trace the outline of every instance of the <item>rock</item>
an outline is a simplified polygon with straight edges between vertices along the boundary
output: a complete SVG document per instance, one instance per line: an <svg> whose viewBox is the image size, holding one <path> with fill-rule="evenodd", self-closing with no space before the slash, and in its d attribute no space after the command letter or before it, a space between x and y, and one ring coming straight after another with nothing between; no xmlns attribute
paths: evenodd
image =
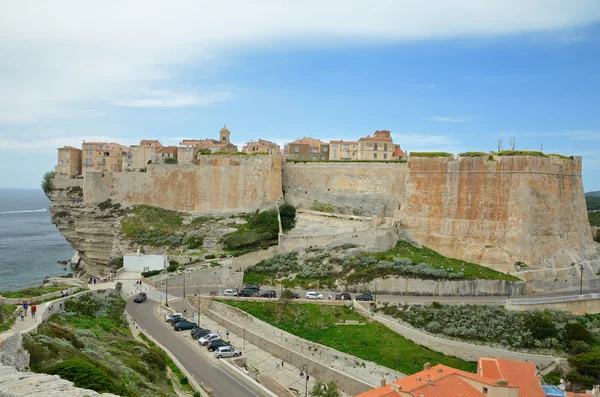
<svg viewBox="0 0 600 397"><path fill-rule="evenodd" d="M71 273L65 276L53 277L51 278L47 276L44 280L44 286L58 286L73 287L77 287L84 288L84 282L73 277Z"/></svg>
<svg viewBox="0 0 600 397"><path fill-rule="evenodd" d="M68 264L68 261L66 260L61 260L57 261L57 264L61 264L64 265Z"/></svg>
<svg viewBox="0 0 600 397"><path fill-rule="evenodd" d="M0 364L0 397L81 397L86 396L95 397L99 396L106 397L119 397L113 394L107 393L100 394L94 391L75 387L72 382L62 379L56 375L52 375L29 372L21 372L12 367Z"/></svg>
<svg viewBox="0 0 600 397"><path fill-rule="evenodd" d="M71 264L75 265L75 266L79 264L80 260L80 257L78 252L76 252L71 259Z"/></svg>

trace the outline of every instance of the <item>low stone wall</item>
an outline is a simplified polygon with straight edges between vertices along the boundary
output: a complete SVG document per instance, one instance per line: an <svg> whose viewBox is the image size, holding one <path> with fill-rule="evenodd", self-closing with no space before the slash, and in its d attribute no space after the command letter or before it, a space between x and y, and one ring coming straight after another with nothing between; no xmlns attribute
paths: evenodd
<svg viewBox="0 0 600 397"><path fill-rule="evenodd" d="M350 285L346 288L348 292L363 292L365 289L378 294L394 294L418 296L491 296L524 295L525 291L525 283L521 282L513 282L501 280L459 280L455 281L414 279L410 278L396 277L389 277L387 278L378 278L368 283Z"/></svg>
<svg viewBox="0 0 600 397"><path fill-rule="evenodd" d="M263 260L271 258L276 255L285 252L278 246L268 247L266 250L261 250L238 256L233 258L231 264L232 269L237 270L244 270L249 267L254 265Z"/></svg>
<svg viewBox="0 0 600 397"><path fill-rule="evenodd" d="M3 298L2 301L7 304L21 304L25 301L31 304L35 304L36 303L44 300L47 299L61 296L61 291L58 291L46 294L35 297L19 298Z"/></svg>
<svg viewBox="0 0 600 397"><path fill-rule="evenodd" d="M379 386L380 379L385 379L388 383L405 376L398 372L352 356L316 343L310 342L274 327L242 311L222 303L216 302L203 298L204 302L201 306L209 308L205 314L215 321L239 335L244 335L247 341L272 354L280 359L297 367L306 364L310 375L326 382L334 381L341 390L351 395L356 395Z"/></svg>
<svg viewBox="0 0 600 397"><path fill-rule="evenodd" d="M241 271L235 271L229 266L224 265L224 266L199 270L186 270L185 280L187 288L214 286L221 286L224 288L241 288L243 285L243 276L245 274ZM169 278L169 286L174 286L183 285L184 279L183 274L177 274ZM163 279L161 278L152 279L155 287L159 287L162 285Z"/></svg>
<svg viewBox="0 0 600 397"><path fill-rule="evenodd" d="M1 364L13 367L21 371L29 366L30 354L23 347L21 333L17 332L18 333L12 333L0 339L0 364Z"/></svg>
<svg viewBox="0 0 600 397"><path fill-rule="evenodd" d="M548 309L553 310L567 311L577 315L583 315L587 313L593 314L600 313L600 292L594 294L590 294L567 296L529 299L511 299L506 302L505 308L509 310L517 310L521 311L530 310L544 310Z"/></svg>
<svg viewBox="0 0 600 397"><path fill-rule="evenodd" d="M372 313L361 304L357 302L354 302L355 311L367 318L377 321L406 338L418 344L443 354L460 358L467 361L477 361L479 357L489 357L514 360L535 362L537 367L541 369L553 364L555 361L560 359L552 356L529 354L510 351L446 339L424 333L385 316Z"/></svg>

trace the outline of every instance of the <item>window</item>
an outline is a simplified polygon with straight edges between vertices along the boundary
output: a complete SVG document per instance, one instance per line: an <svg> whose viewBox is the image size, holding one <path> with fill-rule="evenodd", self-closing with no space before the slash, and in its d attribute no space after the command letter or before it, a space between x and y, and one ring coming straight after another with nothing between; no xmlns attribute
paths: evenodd
<svg viewBox="0 0 600 397"><path fill-rule="evenodd" d="M483 393L486 394L488 393L488 388L487 387L483 387Z"/></svg>
<svg viewBox="0 0 600 397"><path fill-rule="evenodd" d="M389 150L387 148L387 144L384 144L384 151L385 151Z"/></svg>
<svg viewBox="0 0 600 397"><path fill-rule="evenodd" d="M294 153L299 153L299 146L297 145L295 145L294 149Z"/></svg>
<svg viewBox="0 0 600 397"><path fill-rule="evenodd" d="M343 144L343 149L346 150L350 149L349 148L349 145L345 144L344 146Z"/></svg>
<svg viewBox="0 0 600 397"><path fill-rule="evenodd" d="M386 159L387 159L387 154L384 153L383 158Z"/></svg>
<svg viewBox="0 0 600 397"><path fill-rule="evenodd" d="M373 150L377 151L378 149L378 145L376 142L374 145L374 149Z"/></svg>
<svg viewBox="0 0 600 397"><path fill-rule="evenodd" d="M373 157L374 155L374 157L372 158L377 159L377 153L374 153Z"/></svg>
<svg viewBox="0 0 600 397"><path fill-rule="evenodd" d="M323 148L323 152L325 152L325 153L329 152L329 148L326 146L324 147Z"/></svg>
<svg viewBox="0 0 600 397"><path fill-rule="evenodd" d="M66 156L68 158L69 158L69 154L67 151Z"/></svg>

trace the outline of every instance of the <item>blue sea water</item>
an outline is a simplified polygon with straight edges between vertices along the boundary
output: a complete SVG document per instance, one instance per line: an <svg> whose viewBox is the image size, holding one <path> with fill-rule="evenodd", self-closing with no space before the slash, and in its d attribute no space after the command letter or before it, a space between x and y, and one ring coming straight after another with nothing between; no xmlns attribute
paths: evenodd
<svg viewBox="0 0 600 397"><path fill-rule="evenodd" d="M49 208L50 202L41 189L0 189L0 291L13 291L27 287L41 285L45 276L55 276L72 272L71 267L55 263L60 260L69 260L75 252L70 245L51 222Z"/></svg>

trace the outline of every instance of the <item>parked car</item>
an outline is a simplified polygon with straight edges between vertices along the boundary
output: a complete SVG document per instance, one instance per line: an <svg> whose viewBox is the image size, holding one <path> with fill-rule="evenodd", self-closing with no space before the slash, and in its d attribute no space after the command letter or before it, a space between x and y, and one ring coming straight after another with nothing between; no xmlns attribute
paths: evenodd
<svg viewBox="0 0 600 397"><path fill-rule="evenodd" d="M217 358L228 357L236 357L242 354L239 350L234 347L230 346L224 346L217 348L214 352L214 353Z"/></svg>
<svg viewBox="0 0 600 397"><path fill-rule="evenodd" d="M220 347L225 346L231 346L229 342L226 342L220 339L217 339L212 341L207 345L208 351L213 351Z"/></svg>
<svg viewBox="0 0 600 397"><path fill-rule="evenodd" d="M224 292L223 296L237 296L238 294L237 290L233 289L226 289Z"/></svg>
<svg viewBox="0 0 600 397"><path fill-rule="evenodd" d="M189 321L186 318L182 317L175 317L177 318L173 318L170 322L173 327L175 327L176 324L183 321Z"/></svg>
<svg viewBox="0 0 600 397"><path fill-rule="evenodd" d="M300 297L301 296L297 293L292 293L292 299L299 299Z"/></svg>
<svg viewBox="0 0 600 397"><path fill-rule="evenodd" d="M198 339L199 343L203 346L207 346L209 342L210 342L217 339L221 339L221 336L218 334L214 333L210 333L210 334L205 335Z"/></svg>
<svg viewBox="0 0 600 397"><path fill-rule="evenodd" d="M139 303L145 302L147 299L147 294L144 292L139 292L134 298L134 302Z"/></svg>
<svg viewBox="0 0 600 397"><path fill-rule="evenodd" d="M260 286L256 284L249 284L244 287L244 289L255 290L257 292L259 292L260 288Z"/></svg>
<svg viewBox="0 0 600 397"><path fill-rule="evenodd" d="M265 291L261 293L260 292L260 297L263 298L276 298L277 296L276 292L273 290L267 290L269 291Z"/></svg>
<svg viewBox="0 0 600 397"><path fill-rule="evenodd" d="M191 335L194 339L198 339L201 337L211 333L211 331L210 330L199 327L196 327L192 329L190 333Z"/></svg>
<svg viewBox="0 0 600 397"><path fill-rule="evenodd" d="M355 297L355 300L358 301L372 301L374 300L374 296L373 295L368 293L364 293Z"/></svg>
<svg viewBox="0 0 600 397"><path fill-rule="evenodd" d="M258 296L258 291L253 289L248 289L244 288L239 292L238 296L243 297L249 297Z"/></svg>
<svg viewBox="0 0 600 397"><path fill-rule="evenodd" d="M181 321L177 322L174 326L174 330L176 331L187 330L194 329L192 328L197 327L197 323L188 321L187 320L185 321Z"/></svg>
<svg viewBox="0 0 600 397"><path fill-rule="evenodd" d="M350 294L346 292L341 292L343 293L337 294L335 296L335 300L352 300L352 298Z"/></svg>
<svg viewBox="0 0 600 397"><path fill-rule="evenodd" d="M165 320L166 322L170 322L175 318L184 316L182 314L182 313L175 312L177 313L168 314L165 316Z"/></svg>
<svg viewBox="0 0 600 397"><path fill-rule="evenodd" d="M305 298L308 299L317 299L322 300L324 299L323 294L312 291L310 291L306 293Z"/></svg>

